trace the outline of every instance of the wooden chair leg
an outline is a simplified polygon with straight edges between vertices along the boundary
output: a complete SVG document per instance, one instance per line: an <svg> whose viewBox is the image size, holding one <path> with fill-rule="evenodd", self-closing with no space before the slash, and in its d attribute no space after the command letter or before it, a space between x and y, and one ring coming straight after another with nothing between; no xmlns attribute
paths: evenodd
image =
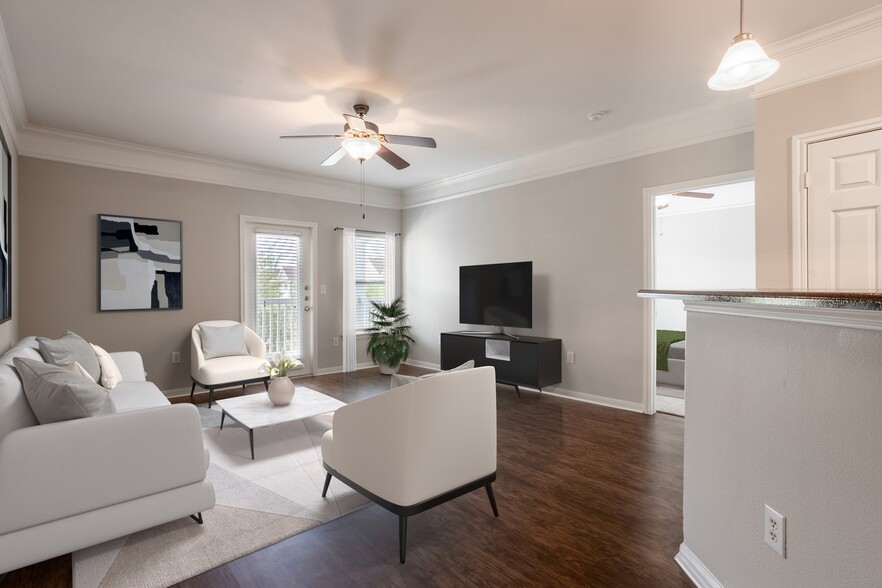
<svg viewBox="0 0 882 588"><path fill-rule="evenodd" d="M407 532L407 516L403 515L399 515L399 541L400 561L401 565L405 563L406 548Z"/></svg>
<svg viewBox="0 0 882 588"><path fill-rule="evenodd" d="M499 515L495 498L494 492L492 488L492 484L489 483L485 486L492 509L495 517L499 517Z"/></svg>

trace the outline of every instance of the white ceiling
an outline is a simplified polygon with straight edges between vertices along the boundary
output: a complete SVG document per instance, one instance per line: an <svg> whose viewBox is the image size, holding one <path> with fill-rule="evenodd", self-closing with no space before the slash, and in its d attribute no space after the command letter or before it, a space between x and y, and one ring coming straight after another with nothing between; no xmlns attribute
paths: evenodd
<svg viewBox="0 0 882 588"><path fill-rule="evenodd" d="M409 0L352 1L130 0L0 0L0 12L30 124L341 180L358 181L358 164L347 158L331 169L318 166L338 146L331 140L280 141L278 135L336 133L342 131L342 116L356 101L370 104L369 118L387 133L435 136L438 149L397 146L393 149L413 165L398 172L376 157L365 165L368 184L401 190L499 164L686 111L750 101L749 90L720 94L705 86L738 26L738 0L617 0L545 1L499 0L426 2ZM747 0L745 26L764 46L879 4L873 0ZM609 113L601 122L590 123L585 115L596 110Z"/></svg>

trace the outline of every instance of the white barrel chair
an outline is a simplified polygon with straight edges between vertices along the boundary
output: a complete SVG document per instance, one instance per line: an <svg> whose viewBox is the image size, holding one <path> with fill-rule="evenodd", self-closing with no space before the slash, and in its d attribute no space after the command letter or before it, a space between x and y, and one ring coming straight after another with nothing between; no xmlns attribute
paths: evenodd
<svg viewBox="0 0 882 588"><path fill-rule="evenodd" d="M331 479L335 478L398 516L400 563L405 563L407 518L479 488L485 487L494 515L499 517L492 485L496 478L496 384L494 367L486 367L446 372L413 382L340 408L334 413L332 429L323 435L321 447L326 477L322 495L326 496Z"/></svg>
<svg viewBox="0 0 882 588"><path fill-rule="evenodd" d="M260 337L246 325L243 330L248 355L227 356L205 359L203 352L200 325L212 327L224 327L240 324L236 321L228 320L204 321L194 326L191 331L191 375L192 383L190 399L192 403L196 385L209 390L208 407L212 405L213 393L215 389L252 384L262 382L268 390L269 374L261 374L260 369L267 361L266 345Z"/></svg>

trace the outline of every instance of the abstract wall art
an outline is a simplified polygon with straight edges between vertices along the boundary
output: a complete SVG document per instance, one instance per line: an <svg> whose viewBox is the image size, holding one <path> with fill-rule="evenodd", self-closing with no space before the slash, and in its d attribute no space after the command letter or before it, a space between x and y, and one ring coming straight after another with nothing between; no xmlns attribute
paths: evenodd
<svg viewBox="0 0 882 588"><path fill-rule="evenodd" d="M2 212L2 218L0 224L0 323L12 319L12 257L11 253L12 237L12 168L10 151L4 135L0 129L0 144L2 144L2 153L0 157L2 161L2 171L0 177L0 188L2 188Z"/></svg>
<svg viewBox="0 0 882 588"><path fill-rule="evenodd" d="M155 309L182 309L182 223L178 221L107 215L99 215L100 247L100 296L99 311Z"/></svg>

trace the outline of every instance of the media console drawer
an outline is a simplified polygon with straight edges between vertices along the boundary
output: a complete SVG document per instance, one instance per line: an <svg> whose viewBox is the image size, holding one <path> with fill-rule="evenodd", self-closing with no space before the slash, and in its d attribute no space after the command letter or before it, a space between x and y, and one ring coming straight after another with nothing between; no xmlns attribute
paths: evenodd
<svg viewBox="0 0 882 588"><path fill-rule="evenodd" d="M562 377L561 339L521 336L518 340L502 335L493 335L451 332L441 334L441 370L449 370L469 360L474 360L476 367L485 366L493 366L496 370L497 382L518 386L527 386L539 389L561 383ZM506 360L506 346L508 359Z"/></svg>

